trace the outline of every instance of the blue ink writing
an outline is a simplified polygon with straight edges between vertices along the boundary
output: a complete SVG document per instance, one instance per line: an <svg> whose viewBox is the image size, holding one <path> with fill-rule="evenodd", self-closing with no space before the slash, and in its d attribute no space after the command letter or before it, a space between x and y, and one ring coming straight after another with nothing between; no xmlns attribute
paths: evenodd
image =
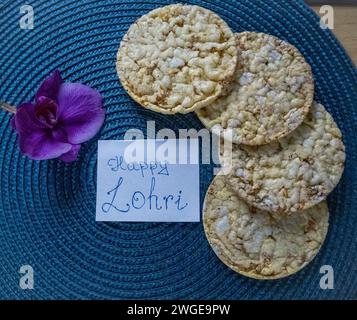
<svg viewBox="0 0 357 320"><path fill-rule="evenodd" d="M178 198L175 202L176 205L177 203L177 209L179 210L183 210L186 206L187 208L188 203L184 203L186 204L182 207L180 207L180 204L182 192L181 189L178 194L178 195L177 199Z"/></svg>
<svg viewBox="0 0 357 320"><path fill-rule="evenodd" d="M126 210L122 210L118 208L113 204L116 199L117 193L119 188L123 182L123 178L121 177L119 177L116 187L106 193L109 195L112 193L113 193L113 198L112 196L111 202L107 202L102 205L102 211L106 213L108 213L109 212L111 208L113 208L117 211L122 212L127 212L130 210L130 206L128 204Z"/></svg>
<svg viewBox="0 0 357 320"><path fill-rule="evenodd" d="M149 208L151 211L152 207L152 199L155 198L156 200L156 210L161 210L162 208L162 206L158 206L158 196L154 194L155 185L156 181L154 177L152 177L151 182L149 198Z"/></svg>
<svg viewBox="0 0 357 320"><path fill-rule="evenodd" d="M129 197L129 201L125 201L120 194L120 190L125 187L124 181L123 177L120 177L115 187L106 193L109 195L113 194L110 202L105 202L102 206L102 211L106 213L113 209L117 212L126 213L132 210L145 210L145 208L149 210L159 211L163 209L168 210L172 209L176 209L180 211L184 210L189 204L183 200L183 194L181 189L175 194L168 194L161 196L155 194L156 178L152 176L150 186L148 190L137 190Z"/></svg>
<svg viewBox="0 0 357 320"><path fill-rule="evenodd" d="M153 161L149 163L141 162L125 163L123 156L116 156L111 158L107 161L107 165L111 171L115 172L122 171L127 171L131 172L134 171L139 172L142 178L144 178L146 173L152 176L160 175L164 175L169 176L168 164L165 162L161 162Z"/></svg>
<svg viewBox="0 0 357 320"><path fill-rule="evenodd" d="M136 209L141 209L145 204L145 197L143 193L139 191L137 191L133 194L132 199L132 207ZM140 205L138 206L137 207L136 202L139 202L139 204L141 200L141 207Z"/></svg>

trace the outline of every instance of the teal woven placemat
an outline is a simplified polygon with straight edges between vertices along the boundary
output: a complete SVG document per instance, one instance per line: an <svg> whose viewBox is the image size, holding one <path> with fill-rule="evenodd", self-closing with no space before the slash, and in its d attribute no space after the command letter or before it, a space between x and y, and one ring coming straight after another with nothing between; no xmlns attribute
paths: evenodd
<svg viewBox="0 0 357 320"><path fill-rule="evenodd" d="M356 128L357 75L355 67L329 30L321 30L317 16L300 1L217 0L213 1L188 1L215 11L225 19L234 31L253 30L269 33L289 41L298 47L312 66L316 82L316 97L333 115L343 133L347 151L347 159L345 173L338 187L328 199L331 213L329 234L321 251L312 263L296 275L277 281L255 281L236 274L221 263L209 247L200 223L95 223L96 139L84 145L77 162L67 165L59 161L36 162L21 156L16 143L16 136L10 127L8 114L0 113L0 298L5 299L132 299L159 298L216 299L260 299L357 298L357 243ZM115 58L120 40L130 25L140 16L172 1L90 0L30 0L35 12L35 25L33 30L19 29L20 7L23 1L2 1L0 27L1 50L0 61L0 100L15 104L31 99L45 76L55 68L60 68L66 81L81 82L96 88L104 95L107 112L106 123L99 135L99 139L121 139L126 130L132 128L146 128L146 120L156 120L156 129L202 128L195 115L164 116L145 110L130 99L119 83L115 69ZM35 286L33 290L22 290L19 286L19 267L29 263L35 271ZM335 269L335 290L323 290L319 288L320 267L327 264ZM201 201L212 178L212 166L201 166Z"/></svg>

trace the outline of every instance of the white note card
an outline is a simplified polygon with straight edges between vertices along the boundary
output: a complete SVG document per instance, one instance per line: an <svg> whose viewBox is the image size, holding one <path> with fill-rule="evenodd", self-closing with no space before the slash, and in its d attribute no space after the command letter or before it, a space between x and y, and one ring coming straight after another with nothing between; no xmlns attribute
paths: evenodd
<svg viewBox="0 0 357 320"><path fill-rule="evenodd" d="M99 140L98 147L97 190L96 221L147 222L200 222L199 156L199 147L197 139L175 139L161 140L149 139L147 140Z"/></svg>

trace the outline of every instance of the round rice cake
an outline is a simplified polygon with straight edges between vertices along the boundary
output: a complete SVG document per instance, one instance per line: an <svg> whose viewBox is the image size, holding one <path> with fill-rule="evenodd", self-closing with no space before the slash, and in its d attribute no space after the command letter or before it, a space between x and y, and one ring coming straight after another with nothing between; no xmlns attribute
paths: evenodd
<svg viewBox="0 0 357 320"><path fill-rule="evenodd" d="M236 34L236 40L239 51L237 68L234 75L235 79L228 95L220 97L217 101L210 105L197 111L198 116L203 124L214 132L221 132L227 129L232 129L232 141L237 144L260 145L274 141L288 134L300 125L306 116L313 101L314 91L314 85L311 68L299 51L292 45L273 36L262 33L248 32Z"/></svg>
<svg viewBox="0 0 357 320"><path fill-rule="evenodd" d="M326 201L322 202L315 206L302 212L290 215L264 212L250 207L242 200L236 194L227 184L227 176L216 176L209 188L205 198L203 213L204 230L209 243L220 260L233 270L243 275L257 279L276 279L290 275L300 270L312 260L318 252L327 234L329 213Z"/></svg>
<svg viewBox="0 0 357 320"><path fill-rule="evenodd" d="M216 14L202 7L191 5L174 4L156 9L141 17L131 26L121 42L117 57L117 71L123 86L132 98L144 107L163 114L187 113L211 103L224 93L228 83L232 82L238 54L234 34L223 20Z"/></svg>
<svg viewBox="0 0 357 320"><path fill-rule="evenodd" d="M313 206L325 199L338 183L343 172L345 159L345 149L340 131L332 117L321 104L314 103L309 113L301 126L287 136L275 142L262 146L253 146L233 145L232 160L232 168L229 173L229 183L235 192L250 205L265 211L276 212L292 212L301 211Z"/></svg>

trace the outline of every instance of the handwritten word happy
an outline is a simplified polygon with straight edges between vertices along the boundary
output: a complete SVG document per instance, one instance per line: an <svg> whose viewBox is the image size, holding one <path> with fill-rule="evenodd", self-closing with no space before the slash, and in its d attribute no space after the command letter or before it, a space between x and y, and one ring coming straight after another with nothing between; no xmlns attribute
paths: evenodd
<svg viewBox="0 0 357 320"><path fill-rule="evenodd" d="M151 174L151 176L160 175L164 175L169 176L169 172L167 163L152 161L148 163L144 162L125 163L123 156L116 156L116 157L109 159L107 163L108 166L112 171L117 172L121 170L124 171L135 171L139 172L144 179L146 173Z"/></svg>

